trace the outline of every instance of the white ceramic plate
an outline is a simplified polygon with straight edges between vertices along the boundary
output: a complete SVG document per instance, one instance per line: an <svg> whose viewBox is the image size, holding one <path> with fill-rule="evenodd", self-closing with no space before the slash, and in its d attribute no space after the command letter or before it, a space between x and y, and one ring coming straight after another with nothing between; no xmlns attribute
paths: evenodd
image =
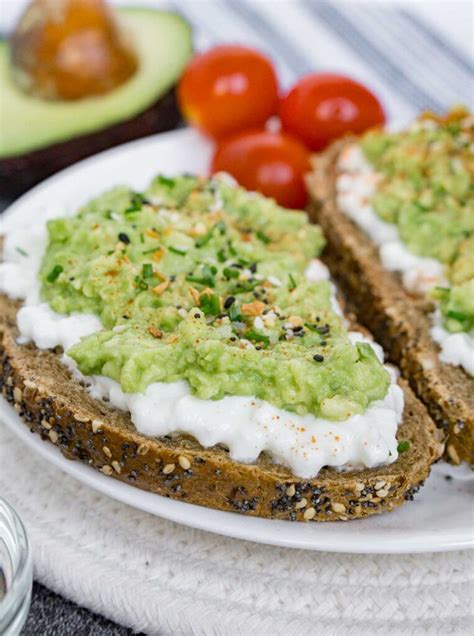
<svg viewBox="0 0 474 636"><path fill-rule="evenodd" d="M235 513L217 511L169 499L143 491L108 477L83 464L66 460L55 447L32 434L5 400L0 400L0 419L30 448L81 482L107 495L134 507L179 523L224 535L264 543L304 549L360 553L399 553L440 551L474 547L474 474L464 468L454 469L444 464L436 465L426 485L415 499L393 513L347 523L298 523L248 517ZM206 173L212 147L196 133L188 129L154 136L118 147L81 162L48 179L15 202L3 215L0 227L27 223L36 210L54 205L76 208L109 187L123 182L141 190L158 171L171 175L182 172Z"/></svg>

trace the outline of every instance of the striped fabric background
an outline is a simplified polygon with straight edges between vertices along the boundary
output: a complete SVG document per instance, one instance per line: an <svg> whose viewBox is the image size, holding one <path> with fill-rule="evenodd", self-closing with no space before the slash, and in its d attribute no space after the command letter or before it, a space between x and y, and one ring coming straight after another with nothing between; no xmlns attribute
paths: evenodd
<svg viewBox="0 0 474 636"><path fill-rule="evenodd" d="M474 93L473 70L473 38L474 2L457 0L431 1L417 0L392 2L381 0L364 1L310 0L119 0L117 4L144 6L148 5L170 8L183 14L194 27L195 47L200 50L219 42L239 42L258 47L267 52L277 63L283 87L289 87L296 78L311 71L331 70L346 73L370 86L383 101L390 118L403 123L425 108L440 112L456 102L472 106ZM0 0L0 28L5 31L11 26L27 0Z"/></svg>

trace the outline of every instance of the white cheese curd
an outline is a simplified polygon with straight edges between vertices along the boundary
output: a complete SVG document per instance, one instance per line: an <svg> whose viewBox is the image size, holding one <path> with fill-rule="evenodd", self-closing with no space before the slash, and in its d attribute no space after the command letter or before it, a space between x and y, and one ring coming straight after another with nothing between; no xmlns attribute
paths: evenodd
<svg viewBox="0 0 474 636"><path fill-rule="evenodd" d="M403 392L396 383L396 375L390 369L392 382L384 399L371 404L363 414L353 416L342 422L326 420L310 414L302 416L275 407L265 401L249 396L227 396L220 400L204 400L194 397L186 381L150 384L144 393L128 394L123 392L118 381L103 376L83 377L72 359L64 353L62 360L76 378L85 382L91 395L98 399L106 399L116 408L130 412L132 422L142 434L157 436L180 432L192 435L206 448L221 442L229 447L229 457L237 461L254 462L262 451L268 451L274 460L288 466L294 474L306 478L314 477L324 465L342 468L373 467L394 462L398 458L396 433L403 414ZM38 272L46 244L45 220L53 216L47 214L20 232L12 231L6 237L6 262L0 265L0 291L14 298L23 297L27 301L17 315L21 343L32 341L40 350L61 346L65 351L82 338L103 328L97 316L84 314L60 315L39 300ZM329 279L329 272L321 262L315 259L308 267L307 274L311 280ZM349 332L351 342L368 341L361 333ZM370 341L379 359L383 362L383 350ZM336 307L335 288L332 284L332 299ZM28 256L15 250L18 245Z"/></svg>
<svg viewBox="0 0 474 636"><path fill-rule="evenodd" d="M339 208L359 226L379 248L379 254L382 265L388 270L400 273L404 287L411 293L423 295L434 286L444 286L448 285L444 272L444 265L435 259L417 256L409 251L401 240L396 226L382 220L368 203L369 199L375 192L379 178L356 143L345 148L338 162L338 167L341 172L336 181L337 201ZM441 346L440 359L444 362L462 367L470 375L474 375L474 333L451 334L442 327L440 314L433 314L432 338Z"/></svg>
<svg viewBox="0 0 474 636"><path fill-rule="evenodd" d="M431 336L438 344L441 350L439 356L442 362L462 367L470 376L474 376L474 330L468 333L463 332L459 333L452 333L443 328L441 315L438 311L433 314L433 321L434 325L431 330Z"/></svg>

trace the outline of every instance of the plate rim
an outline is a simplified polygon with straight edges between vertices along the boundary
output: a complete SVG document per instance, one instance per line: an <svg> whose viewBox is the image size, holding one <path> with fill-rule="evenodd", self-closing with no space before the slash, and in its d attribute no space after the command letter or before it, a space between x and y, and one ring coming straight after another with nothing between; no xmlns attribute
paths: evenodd
<svg viewBox="0 0 474 636"><path fill-rule="evenodd" d="M377 529L380 536L374 544L368 541L365 531L360 538L355 526L359 520L352 520L350 528L355 528L350 541L339 538L331 540L331 532L316 529L328 526L328 523L314 524L296 524L290 521L244 516L237 513L217 510L175 500L145 491L121 481L109 478L90 466L66 459L59 449L50 444L45 444L38 434L33 434L6 400L2 397L0 401L1 420L13 434L42 457L86 486L127 505L183 525L233 538L288 548L341 553L366 554L401 554L451 551L456 550L474 549L474 532L460 536L454 530L441 535L439 530L420 532L417 536L394 539L392 534L388 533L384 543L383 529ZM30 202L47 191L49 187L92 167L114 155L162 143L170 139L180 143L198 142L210 148L209 141L189 127L152 135L119 145L91 156L49 177L25 193L6 208L0 218L8 219ZM269 524L273 524L273 530L299 527L314 528L304 536L304 531L290 532L289 536L280 532L261 532ZM142 495L139 499L147 504L136 505L137 492ZM188 512L199 511L194 515Z"/></svg>
<svg viewBox="0 0 474 636"><path fill-rule="evenodd" d="M38 433L33 433L4 397L0 395L0 423L37 455L85 486L135 509L196 529L227 537L286 548L336 553L365 554L411 554L474 549L474 533L460 537L455 531L442 534L445 539L439 540L440 532L435 530L396 540L391 533L386 533L385 539L383 529L377 529L382 538L378 537L376 542L372 542L365 532L352 532L351 541L347 543L347 538L338 536L335 540L327 530L317 530L336 524L356 530L354 524L362 520L353 520L349 523L340 521L310 524L256 517L248 517L235 512L222 511L164 497L102 474L96 469L78 461L67 459L56 446L42 439ZM262 532L273 525L275 530L290 529L289 535L278 532ZM290 530L301 528L309 528L307 539L302 532Z"/></svg>

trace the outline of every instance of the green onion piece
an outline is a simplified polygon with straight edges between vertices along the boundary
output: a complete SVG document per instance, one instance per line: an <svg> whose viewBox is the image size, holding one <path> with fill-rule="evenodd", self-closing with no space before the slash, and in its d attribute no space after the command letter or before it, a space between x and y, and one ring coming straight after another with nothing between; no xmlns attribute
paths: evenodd
<svg viewBox="0 0 474 636"><path fill-rule="evenodd" d="M186 276L186 281L191 282L192 282L205 286L213 288L215 286L215 282L214 278L210 279L203 277L191 275L187 275L189 276Z"/></svg>
<svg viewBox="0 0 474 636"><path fill-rule="evenodd" d="M217 253L217 257L218 261L222 263L226 261L226 258L225 253L223 249L220 249Z"/></svg>
<svg viewBox="0 0 474 636"><path fill-rule="evenodd" d="M246 332L245 336L248 340L258 342L265 343L263 344L268 345L270 341L269 337L267 335L251 330L247 332Z"/></svg>
<svg viewBox="0 0 474 636"><path fill-rule="evenodd" d="M229 241L228 244L229 252L231 256L236 256L237 254L237 252L233 246L231 241Z"/></svg>
<svg viewBox="0 0 474 636"><path fill-rule="evenodd" d="M262 231L261 230L257 230L256 233L255 233L258 239L265 244L269 244L271 242L271 238Z"/></svg>
<svg viewBox="0 0 474 636"><path fill-rule="evenodd" d="M188 251L177 248L170 246L169 245L168 250L171 252L175 254L183 256L187 254L187 252Z"/></svg>
<svg viewBox="0 0 474 636"><path fill-rule="evenodd" d="M289 287L290 291L294 290L297 286L297 284L292 274L290 272L289 277L289 283L290 281Z"/></svg>
<svg viewBox="0 0 474 636"><path fill-rule="evenodd" d="M410 446L411 446L409 441L404 440L399 442L397 448L398 453L403 453L409 450Z"/></svg>
<svg viewBox="0 0 474 636"><path fill-rule="evenodd" d="M238 269L225 267L223 270L223 273L227 280L239 278L240 273Z"/></svg>
<svg viewBox="0 0 474 636"><path fill-rule="evenodd" d="M200 300L200 308L204 313L206 315L215 315L219 314L220 310L220 304L219 297L214 294L202 294Z"/></svg>
<svg viewBox="0 0 474 636"><path fill-rule="evenodd" d="M153 265L150 263L146 263L142 265L142 275L143 279L151 277L153 274Z"/></svg>
<svg viewBox="0 0 474 636"><path fill-rule="evenodd" d="M56 281L60 274L64 271L62 266L58 264L53 267L53 268L47 276L47 282L52 283Z"/></svg>
<svg viewBox="0 0 474 636"><path fill-rule="evenodd" d="M143 205L146 201L143 195L139 193L133 193L129 207L125 210L125 214L128 214L140 211Z"/></svg>
<svg viewBox="0 0 474 636"><path fill-rule="evenodd" d="M236 321L240 321L241 318L240 307L234 302L231 306L228 313L230 320L234 322Z"/></svg>
<svg viewBox="0 0 474 636"><path fill-rule="evenodd" d="M148 288L148 286L146 282L138 276L136 276L134 280L138 288L142 290L147 290Z"/></svg>
<svg viewBox="0 0 474 636"><path fill-rule="evenodd" d="M159 184L170 188L174 186L175 184L175 180L171 178L167 177L163 175L158 175L157 179Z"/></svg>
<svg viewBox="0 0 474 636"><path fill-rule="evenodd" d="M18 246L15 248L17 252L23 256L27 257L28 255L28 254L25 250Z"/></svg>

